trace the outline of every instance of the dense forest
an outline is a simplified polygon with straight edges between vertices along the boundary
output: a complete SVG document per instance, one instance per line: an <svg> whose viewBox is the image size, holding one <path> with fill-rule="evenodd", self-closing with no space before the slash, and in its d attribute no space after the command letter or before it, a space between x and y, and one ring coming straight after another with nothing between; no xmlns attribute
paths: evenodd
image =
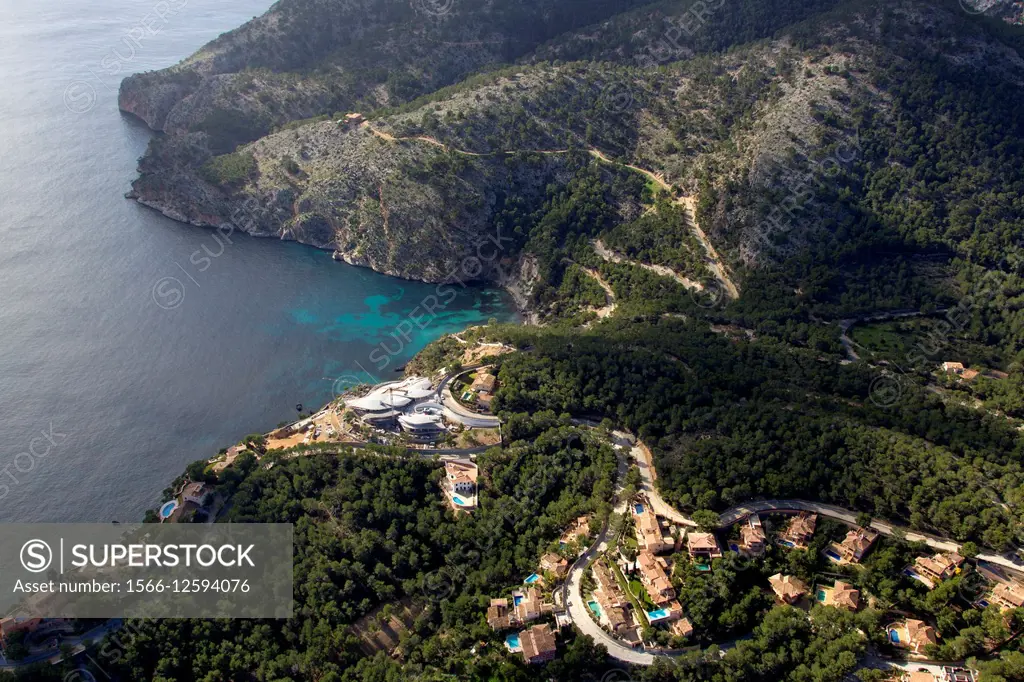
<svg viewBox="0 0 1024 682"><path fill-rule="evenodd" d="M475 642L501 643L482 619L490 598L505 595L536 569L538 558L571 520L590 511L606 517L616 465L611 448L592 431L576 427L548 412L511 424L506 447L489 451L477 461L488 484L481 489L479 510L457 518L441 499L439 464L397 452L318 454L281 459L270 453L256 466L249 460L232 500L228 522L289 522L295 524L295 616L287 621L175 620L133 622L127 629L126 645L101 648L96 661L129 680L225 680L254 679L367 680L419 674L428 668L464 679L529 679L524 667L496 653L474 657L468 651ZM404 665L384 655L366 657L352 625L378 608L404 600L414 605L417 612L399 646ZM547 670L561 679L579 679L582 670L574 661L595 660L592 644L569 637L563 658Z"/></svg>

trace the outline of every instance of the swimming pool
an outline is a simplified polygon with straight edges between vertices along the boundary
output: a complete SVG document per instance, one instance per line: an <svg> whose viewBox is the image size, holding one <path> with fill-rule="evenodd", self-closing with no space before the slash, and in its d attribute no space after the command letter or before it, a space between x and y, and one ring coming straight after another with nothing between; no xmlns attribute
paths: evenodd
<svg viewBox="0 0 1024 682"><path fill-rule="evenodd" d="M467 504L465 500L464 500L460 497L456 495L453 495L452 500L453 498L454 503L459 506L467 506Z"/></svg>
<svg viewBox="0 0 1024 682"><path fill-rule="evenodd" d="M521 649L520 639L518 634L513 633L506 636L505 641L506 646L508 647L510 651L516 651Z"/></svg>
<svg viewBox="0 0 1024 682"><path fill-rule="evenodd" d="M641 504L636 504L634 507L636 515L637 514L642 514L644 511L644 506Z"/></svg>
<svg viewBox="0 0 1024 682"><path fill-rule="evenodd" d="M517 606L523 601L524 597L523 595L515 594L513 597L514 606Z"/></svg>
<svg viewBox="0 0 1024 682"><path fill-rule="evenodd" d="M179 503L175 500L171 500L163 504L160 509L159 514L159 518L164 519L170 517L177 507Z"/></svg>
<svg viewBox="0 0 1024 682"><path fill-rule="evenodd" d="M595 601L589 601L588 604L589 607L595 615L599 618L601 617L601 612L599 604Z"/></svg>
<svg viewBox="0 0 1024 682"><path fill-rule="evenodd" d="M535 573L529 576L524 580L524 584L533 584L539 581L542 577Z"/></svg>
<svg viewBox="0 0 1024 682"><path fill-rule="evenodd" d="M780 545L792 548L796 546L793 542L786 540L780 539L776 541Z"/></svg>
<svg viewBox="0 0 1024 682"><path fill-rule="evenodd" d="M831 550L826 550L825 555L831 560L837 562L841 561L841 557L835 552Z"/></svg>
<svg viewBox="0 0 1024 682"><path fill-rule="evenodd" d="M670 615L669 611L665 609L659 609L647 612L648 619L652 622L666 618Z"/></svg>
<svg viewBox="0 0 1024 682"><path fill-rule="evenodd" d="M894 644L898 644L900 641L898 633L896 630L890 630L889 633L890 639Z"/></svg>
<svg viewBox="0 0 1024 682"><path fill-rule="evenodd" d="M824 602L826 598L826 593L822 590L818 590L817 593L817 600L820 602Z"/></svg>

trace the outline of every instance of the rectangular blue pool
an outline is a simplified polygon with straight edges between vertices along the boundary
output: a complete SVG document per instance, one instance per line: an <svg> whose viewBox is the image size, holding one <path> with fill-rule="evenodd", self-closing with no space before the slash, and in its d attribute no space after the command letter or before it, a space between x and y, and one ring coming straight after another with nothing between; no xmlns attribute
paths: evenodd
<svg viewBox="0 0 1024 682"><path fill-rule="evenodd" d="M644 506L641 504L636 504L634 508L636 514L642 514L644 511Z"/></svg>
<svg viewBox="0 0 1024 682"><path fill-rule="evenodd" d="M599 604L595 601L589 601L588 604L589 607L596 616L601 617L601 612Z"/></svg>
<svg viewBox="0 0 1024 682"><path fill-rule="evenodd" d="M505 639L506 646L511 650L517 650L521 648L520 638L518 634L513 633L508 635Z"/></svg>
<svg viewBox="0 0 1024 682"><path fill-rule="evenodd" d="M537 582L542 578L538 574L534 573L527 577L524 581L525 584L532 584Z"/></svg>

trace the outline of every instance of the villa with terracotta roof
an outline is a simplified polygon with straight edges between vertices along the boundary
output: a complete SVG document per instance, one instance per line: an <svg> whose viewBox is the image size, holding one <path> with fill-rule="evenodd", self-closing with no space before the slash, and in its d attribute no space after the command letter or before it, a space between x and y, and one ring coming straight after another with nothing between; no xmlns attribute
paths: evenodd
<svg viewBox="0 0 1024 682"><path fill-rule="evenodd" d="M569 528L562 534L559 541L566 544L578 540L584 543L589 537L590 533L589 520L589 516L580 516L570 524Z"/></svg>
<svg viewBox="0 0 1024 682"><path fill-rule="evenodd" d="M692 531L687 534L686 540L688 551L692 558L704 558L708 560L721 557L722 553L714 534L710 533Z"/></svg>
<svg viewBox="0 0 1024 682"><path fill-rule="evenodd" d="M978 370L966 368L961 362L943 362L941 366L942 371L948 375L956 375L961 379L969 382L975 380L980 373Z"/></svg>
<svg viewBox="0 0 1024 682"><path fill-rule="evenodd" d="M989 601L998 604L1003 611L1007 610L1024 607L1024 586L1016 582L1001 582L994 587L989 594Z"/></svg>
<svg viewBox="0 0 1024 682"><path fill-rule="evenodd" d="M840 580L836 580L833 587L819 585L817 588L819 598L819 602L826 606L831 606L844 609L851 611L856 611L859 607L860 592L850 584Z"/></svg>
<svg viewBox="0 0 1024 682"><path fill-rule="evenodd" d="M555 634L548 624L534 626L521 632L519 636L524 659L527 664L539 664L553 660L557 651Z"/></svg>
<svg viewBox="0 0 1024 682"><path fill-rule="evenodd" d="M510 617L508 599L492 599L486 615L487 623L493 630L498 631L509 628L511 624Z"/></svg>
<svg viewBox="0 0 1024 682"><path fill-rule="evenodd" d="M863 528L858 528L849 531L841 543L832 543L825 553L828 558L839 563L858 563L870 549L878 537L878 533L872 530Z"/></svg>
<svg viewBox="0 0 1024 682"><path fill-rule="evenodd" d="M477 405L489 410L497 384L497 378L492 374L482 371L476 376L468 391L475 393Z"/></svg>
<svg viewBox="0 0 1024 682"><path fill-rule="evenodd" d="M683 637L689 636L694 632L694 628L688 618L681 618L673 623L670 628L670 632L675 635Z"/></svg>
<svg viewBox="0 0 1024 682"><path fill-rule="evenodd" d="M443 487L453 507L468 510L476 507L478 468L474 463L465 461L445 461L445 476L443 482Z"/></svg>
<svg viewBox="0 0 1024 682"><path fill-rule="evenodd" d="M780 543L786 545L796 548L803 549L807 549L813 539L816 526L817 516L816 514L804 511L799 513L791 519L785 530L779 539Z"/></svg>
<svg viewBox="0 0 1024 682"><path fill-rule="evenodd" d="M641 551L637 557L637 564L640 574L641 582L645 587L652 602L659 606L676 598L676 593L665 570L666 566L662 560L656 557L648 551Z"/></svg>
<svg viewBox="0 0 1024 682"><path fill-rule="evenodd" d="M957 574L965 559L955 553L939 553L929 557L917 557L909 571L909 575L932 589L939 583Z"/></svg>
<svg viewBox="0 0 1024 682"><path fill-rule="evenodd" d="M644 502L633 505L633 510L636 527L636 532L638 543L641 549L645 549L656 554L669 551L674 548L674 543L671 539L665 537L657 517L645 500Z"/></svg>
<svg viewBox="0 0 1024 682"><path fill-rule="evenodd" d="M181 494L184 502L191 502L201 507L206 504L213 492L212 488L203 482L191 482L185 486Z"/></svg>
<svg viewBox="0 0 1024 682"><path fill-rule="evenodd" d="M541 595L538 589L534 587L529 587L524 594L513 593L513 601L518 603L513 606L512 615L512 624L523 624L538 619L545 611L545 605L542 604ZM547 611L552 610L548 606Z"/></svg>
<svg viewBox="0 0 1024 682"><path fill-rule="evenodd" d="M542 556L540 563L540 567L543 572L549 572L553 574L558 578L564 577L568 570L569 563L566 559L555 553L548 553Z"/></svg>
<svg viewBox="0 0 1024 682"><path fill-rule="evenodd" d="M600 612L599 620L607 624L614 633L620 634L630 629L630 620L626 613L626 608L629 603L628 599L604 562L599 560L593 563L593 576L597 586L593 595L599 606Z"/></svg>
<svg viewBox="0 0 1024 682"><path fill-rule="evenodd" d="M930 644L937 644L938 636L934 628L921 620L909 619L905 621L891 624L887 628L889 639L893 646L904 649L918 655L925 655L925 648Z"/></svg>
<svg viewBox="0 0 1024 682"><path fill-rule="evenodd" d="M937 682L936 676L930 672L925 670L923 671L910 671L905 673L904 682Z"/></svg>
<svg viewBox="0 0 1024 682"><path fill-rule="evenodd" d="M765 548L766 535L758 514L753 514L748 517L747 522L740 527L740 541L737 547L739 554L750 557L757 557L763 555Z"/></svg>
<svg viewBox="0 0 1024 682"><path fill-rule="evenodd" d="M780 573L772 576L768 579L770 584L778 599L785 604L793 605L809 592L808 586L802 581L794 576L784 575Z"/></svg>

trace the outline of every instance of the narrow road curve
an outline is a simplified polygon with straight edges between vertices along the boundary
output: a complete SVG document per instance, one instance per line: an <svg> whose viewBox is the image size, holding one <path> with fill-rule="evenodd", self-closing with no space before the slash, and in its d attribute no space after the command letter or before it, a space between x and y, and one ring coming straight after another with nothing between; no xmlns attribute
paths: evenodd
<svg viewBox="0 0 1024 682"><path fill-rule="evenodd" d="M701 243L708 259L708 266L722 286L725 294L735 301L739 296L739 289L729 275L723 261L697 221L696 214L696 198L691 196L678 198L675 202L684 207L690 219L690 227L693 233ZM369 121L365 121L360 125L376 137L392 142L409 141L418 141L433 145L445 150L468 156L478 157L503 155L508 156L524 151L529 153L550 154L561 154L568 153L569 149L545 150L507 150L487 153L473 152L447 145L434 138L425 136L397 137L376 129L371 126ZM645 176L664 190L671 192L671 187L661 174L633 165L615 161L596 148L586 150L594 157L608 164L628 168Z"/></svg>
<svg viewBox="0 0 1024 682"><path fill-rule="evenodd" d="M654 654L635 650L610 635L591 617L586 601L582 593L582 579L591 563L594 559L608 549L609 527L607 521L591 547L579 557L570 569L563 587L562 599L575 626L583 635L588 635L597 643L604 645L610 657L618 661L635 665L652 665L656 659ZM620 456L615 496L620 497L629 463L627 458L620 454L630 445L623 432L613 432L614 443ZM628 499L619 499L612 513L619 514L626 513Z"/></svg>
<svg viewBox="0 0 1024 682"><path fill-rule="evenodd" d="M700 291L704 288L702 284L679 274L667 266L652 264L631 260L607 247L599 238L592 243L596 253L603 259L610 262L627 264L648 270L661 276L670 277L685 288L692 290Z"/></svg>
<svg viewBox="0 0 1024 682"><path fill-rule="evenodd" d="M598 271L580 266L581 268L589 277L593 278L604 291L606 302L605 306L599 308L594 311L599 319L607 318L613 313L617 306L613 289L602 277Z"/></svg>
<svg viewBox="0 0 1024 682"><path fill-rule="evenodd" d="M451 393L450 384L453 375L447 373L440 383L437 392L446 411L453 413L449 416L467 426L478 428L497 428L501 425L497 416L475 413L460 405ZM473 365L461 369L460 373L481 368L485 365Z"/></svg>

